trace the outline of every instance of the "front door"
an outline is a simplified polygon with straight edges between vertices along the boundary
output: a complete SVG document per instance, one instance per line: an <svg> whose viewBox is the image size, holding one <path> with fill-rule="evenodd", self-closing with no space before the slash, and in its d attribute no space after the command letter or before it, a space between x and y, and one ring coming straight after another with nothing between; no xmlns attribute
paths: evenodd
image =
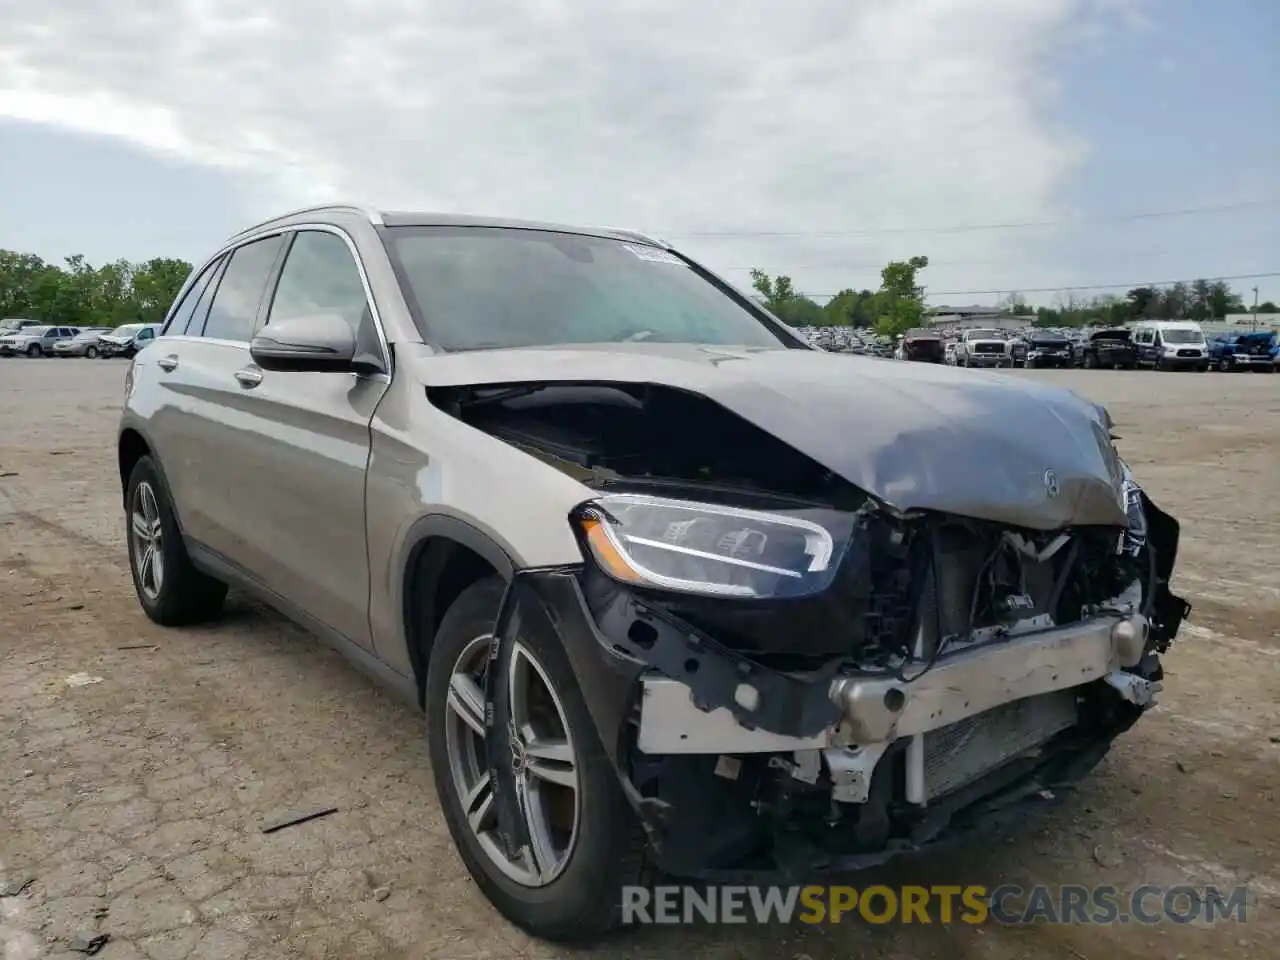
<svg viewBox="0 0 1280 960"><path fill-rule="evenodd" d="M369 574L365 520L365 476L370 454L370 420L389 383L389 361L377 329L368 292L349 242L337 232L306 228L293 235L260 326L279 320L300 321L319 314L338 315L350 324L362 357L376 365L383 373L264 371L247 357L237 400L244 420L219 450L235 473L237 532L246 566L268 588L323 623L363 646L371 647L368 619Z"/></svg>

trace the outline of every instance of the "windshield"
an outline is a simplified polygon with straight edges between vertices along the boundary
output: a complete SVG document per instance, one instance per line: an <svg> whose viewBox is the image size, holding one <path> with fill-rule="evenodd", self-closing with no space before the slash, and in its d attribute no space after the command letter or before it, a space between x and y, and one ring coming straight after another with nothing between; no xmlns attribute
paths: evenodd
<svg viewBox="0 0 1280 960"><path fill-rule="evenodd" d="M977 329L969 332L970 339L998 339L1003 340L1004 336L1001 331L990 329Z"/></svg>
<svg viewBox="0 0 1280 960"><path fill-rule="evenodd" d="M631 342L710 344L785 349L785 341L741 302L674 255L640 243L539 230L479 227L394 227L385 231L390 254L425 340L451 351L493 348Z"/></svg>
<svg viewBox="0 0 1280 960"><path fill-rule="evenodd" d="M26 336L30 336L38 338L42 337L53 328L49 326L28 326L18 331L14 331Z"/></svg>
<svg viewBox="0 0 1280 960"><path fill-rule="evenodd" d="M143 329L145 325L141 324L131 324L120 326L111 331L111 335L121 337L130 337L136 335L139 331Z"/></svg>
<svg viewBox="0 0 1280 960"><path fill-rule="evenodd" d="M1203 334L1199 330L1174 328L1161 330L1161 335L1164 342L1174 344L1199 344L1204 342Z"/></svg>

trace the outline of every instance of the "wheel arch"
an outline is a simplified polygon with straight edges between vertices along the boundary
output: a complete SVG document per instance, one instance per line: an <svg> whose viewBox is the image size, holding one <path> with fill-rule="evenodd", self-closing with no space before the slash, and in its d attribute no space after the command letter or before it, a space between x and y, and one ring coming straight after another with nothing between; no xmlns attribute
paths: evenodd
<svg viewBox="0 0 1280 960"><path fill-rule="evenodd" d="M118 439L118 468L122 498L126 495L129 478L138 461L145 456L152 456L152 447L143 434L131 425L122 429Z"/></svg>
<svg viewBox="0 0 1280 960"><path fill-rule="evenodd" d="M509 583L518 567L509 550L485 532L464 520L444 515L432 515L416 520L405 536L404 561L401 565L400 613L420 707L424 707L427 668L435 636L446 612L461 593L478 581L496 575Z"/></svg>
<svg viewBox="0 0 1280 960"><path fill-rule="evenodd" d="M121 491L121 503L127 509L126 497L129 478L138 461L147 455L151 458L162 491L172 510L180 533L185 534L181 506L175 501L162 463L151 440L144 429L135 422L128 422L121 427L118 437L117 452L117 460Z"/></svg>

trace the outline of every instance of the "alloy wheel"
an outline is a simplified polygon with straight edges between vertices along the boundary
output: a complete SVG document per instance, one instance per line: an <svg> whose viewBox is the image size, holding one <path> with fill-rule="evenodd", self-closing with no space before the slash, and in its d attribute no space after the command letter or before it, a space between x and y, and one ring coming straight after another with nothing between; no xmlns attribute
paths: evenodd
<svg viewBox="0 0 1280 960"><path fill-rule="evenodd" d="M511 764L516 790L517 807L530 843L514 857L508 855L498 832L498 819L485 742L485 682L491 638L487 635L470 640L454 663L445 709L445 742L453 785L469 825L485 855L504 876L525 887L543 887L557 878L568 862L578 838L581 811L575 751L564 708L541 664L528 648L517 642L510 651L507 667L510 722L508 738L511 756L501 761Z"/></svg>
<svg viewBox="0 0 1280 960"><path fill-rule="evenodd" d="M135 487L130 518L130 534L133 546L133 560L140 587L145 596L152 601L157 600L164 583L163 534L159 508L154 489L148 481L142 481Z"/></svg>

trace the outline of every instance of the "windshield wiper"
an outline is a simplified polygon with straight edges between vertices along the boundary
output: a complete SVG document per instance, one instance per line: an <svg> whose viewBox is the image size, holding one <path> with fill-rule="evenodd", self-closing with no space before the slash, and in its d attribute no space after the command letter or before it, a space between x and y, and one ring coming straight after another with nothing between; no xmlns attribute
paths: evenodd
<svg viewBox="0 0 1280 960"><path fill-rule="evenodd" d="M531 384L522 386L497 389L485 392L474 390L458 400L459 406L470 408L502 402L535 394L550 388L551 384Z"/></svg>

